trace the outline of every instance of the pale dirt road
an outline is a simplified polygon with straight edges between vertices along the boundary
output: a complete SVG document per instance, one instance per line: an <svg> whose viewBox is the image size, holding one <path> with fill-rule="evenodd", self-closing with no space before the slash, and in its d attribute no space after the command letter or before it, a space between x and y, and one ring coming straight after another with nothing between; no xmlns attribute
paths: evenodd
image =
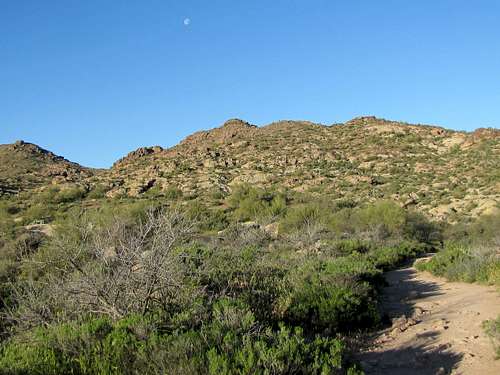
<svg viewBox="0 0 500 375"><path fill-rule="evenodd" d="M392 321L392 326L377 333L370 340L370 347L363 349L358 358L367 374L401 375L426 374L500 375L500 360L495 360L494 350L488 337L484 334L481 324L484 320L495 318L500 314L500 295L494 287L472 284L447 282L429 274L416 271L413 266L387 273L386 278L389 285L384 291L382 308Z"/></svg>

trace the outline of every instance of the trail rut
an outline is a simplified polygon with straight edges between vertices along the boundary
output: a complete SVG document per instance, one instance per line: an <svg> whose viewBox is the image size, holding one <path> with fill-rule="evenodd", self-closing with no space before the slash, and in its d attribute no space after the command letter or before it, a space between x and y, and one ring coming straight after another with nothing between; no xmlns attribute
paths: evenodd
<svg viewBox="0 0 500 375"><path fill-rule="evenodd" d="M376 333L370 340L370 345L362 350L358 358L367 374L401 375L412 374L431 374L496 375L500 374L500 360L495 360L493 346L481 327L481 323L485 320L495 318L500 314L500 295L494 287L472 284L449 282L426 273L418 272L413 266L386 273L386 279L389 285L384 290L382 304L385 313L391 320L390 327Z"/></svg>

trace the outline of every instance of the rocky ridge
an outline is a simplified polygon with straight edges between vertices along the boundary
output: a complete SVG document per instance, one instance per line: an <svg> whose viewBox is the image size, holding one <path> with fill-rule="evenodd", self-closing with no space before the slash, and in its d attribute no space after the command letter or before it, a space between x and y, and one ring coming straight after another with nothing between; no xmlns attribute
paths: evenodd
<svg viewBox="0 0 500 375"><path fill-rule="evenodd" d="M471 133L449 130L436 126L416 125L370 117L359 117L345 123L327 126L304 121L279 121L260 128L241 120L233 119L214 129L194 133L172 148L144 147L132 152L118 161L108 170L96 171L84 168L44 151L23 152L28 158L42 160L42 174L35 174L41 183L17 184L20 189L41 187L45 184L62 182L85 183L91 188L96 184L107 185L109 197L120 195L139 196L154 188L158 193L174 188L182 191L185 196L229 192L234 185L245 183L268 188L274 187L326 195L334 199L349 199L359 201L369 201L377 199L393 199L408 207L414 207L436 218L446 218L463 213L473 216L497 210L500 202L500 131L496 129L479 129ZM17 153L15 144L0 147L0 155ZM0 178L3 182L8 168L1 168ZM22 148L29 149L36 146L23 143Z"/></svg>
<svg viewBox="0 0 500 375"><path fill-rule="evenodd" d="M53 185L76 184L83 183L92 176L94 172L92 169L83 167L34 144L20 140L12 144L0 145L0 194L11 194L26 190L42 188L48 185Z"/></svg>

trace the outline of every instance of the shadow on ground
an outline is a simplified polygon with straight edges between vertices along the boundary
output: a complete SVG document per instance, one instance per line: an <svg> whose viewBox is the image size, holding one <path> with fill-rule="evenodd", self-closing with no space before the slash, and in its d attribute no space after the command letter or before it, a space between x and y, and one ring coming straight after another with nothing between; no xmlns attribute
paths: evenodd
<svg viewBox="0 0 500 375"><path fill-rule="evenodd" d="M417 272L412 268L406 268L389 272L385 276L388 284L384 289L381 298L381 308L383 313L385 326L383 330L378 332L367 339L372 349L362 352L357 356L367 374L397 374L405 375L420 374L424 375L449 374L462 359L462 354L452 352L449 346L436 344L439 335L440 331L427 331L411 337L407 342L400 343L398 347L384 350L377 347L382 340L391 340L392 322L400 318L413 318L417 321L426 314L425 309L416 306L420 299L431 296L443 295L438 284L431 282L424 282L416 278Z"/></svg>
<svg viewBox="0 0 500 375"><path fill-rule="evenodd" d="M420 299L443 294L438 284L431 282L426 282L416 279L417 272L411 268L405 268L399 270L388 272L385 277L388 284L384 289L381 299L383 314L391 318L402 316L403 314L408 317L416 314L415 305Z"/></svg>
<svg viewBox="0 0 500 375"><path fill-rule="evenodd" d="M382 374L387 375L397 374L404 375L411 375L415 374L424 375L449 374L461 360L464 355L450 351L446 345L432 346L432 341L422 345L411 345L396 349L392 349L379 352L370 352L362 354L361 363L367 375L373 374L374 375ZM430 332L426 334L432 335L434 333Z"/></svg>

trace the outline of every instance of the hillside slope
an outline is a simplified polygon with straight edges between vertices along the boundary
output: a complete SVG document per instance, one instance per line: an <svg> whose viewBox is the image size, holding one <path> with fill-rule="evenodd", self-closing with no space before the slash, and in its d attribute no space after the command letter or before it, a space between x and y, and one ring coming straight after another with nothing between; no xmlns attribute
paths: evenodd
<svg viewBox="0 0 500 375"><path fill-rule="evenodd" d="M458 215L476 216L497 210L500 202L500 131L493 129L479 129L471 133L448 130L435 126L413 125L370 117L359 117L345 123L328 126L301 121L279 121L263 127L257 127L241 120L231 119L218 128L193 134L174 147L167 149L158 146L141 148L120 159L108 170L93 170L79 166L34 145L20 141L15 144L0 146L0 185L3 192L43 188L55 184L80 184L89 189L97 185L104 186L108 196L139 196L149 191L159 194L170 189L180 190L187 197L225 194L238 184L247 183L257 186L320 194L335 200L372 201L378 199L392 199L407 207L414 207L437 219L453 218Z"/></svg>
<svg viewBox="0 0 500 375"><path fill-rule="evenodd" d="M179 188L186 194L197 195L203 192L226 192L235 184L246 183L266 187L284 187L298 191L307 191L330 195L334 199L349 199L360 201L388 198L396 200L407 206L414 206L437 218L444 218L457 213L466 213L474 216L495 210L500 201L500 130L479 129L472 133L458 132L432 126L412 125L369 117L360 117L341 125L327 126L301 121L282 121L258 128L240 120L230 120L221 127L193 134L173 148L165 149L159 147L139 149L120 160L111 168L107 178L116 182L111 194L122 193L136 195L155 186L159 189Z"/></svg>
<svg viewBox="0 0 500 375"><path fill-rule="evenodd" d="M92 175L92 170L71 162L57 155L34 144L22 141L18 141L13 144L0 145L0 195L4 193L15 193L22 190L28 190L38 188L52 184L79 183L84 181Z"/></svg>

